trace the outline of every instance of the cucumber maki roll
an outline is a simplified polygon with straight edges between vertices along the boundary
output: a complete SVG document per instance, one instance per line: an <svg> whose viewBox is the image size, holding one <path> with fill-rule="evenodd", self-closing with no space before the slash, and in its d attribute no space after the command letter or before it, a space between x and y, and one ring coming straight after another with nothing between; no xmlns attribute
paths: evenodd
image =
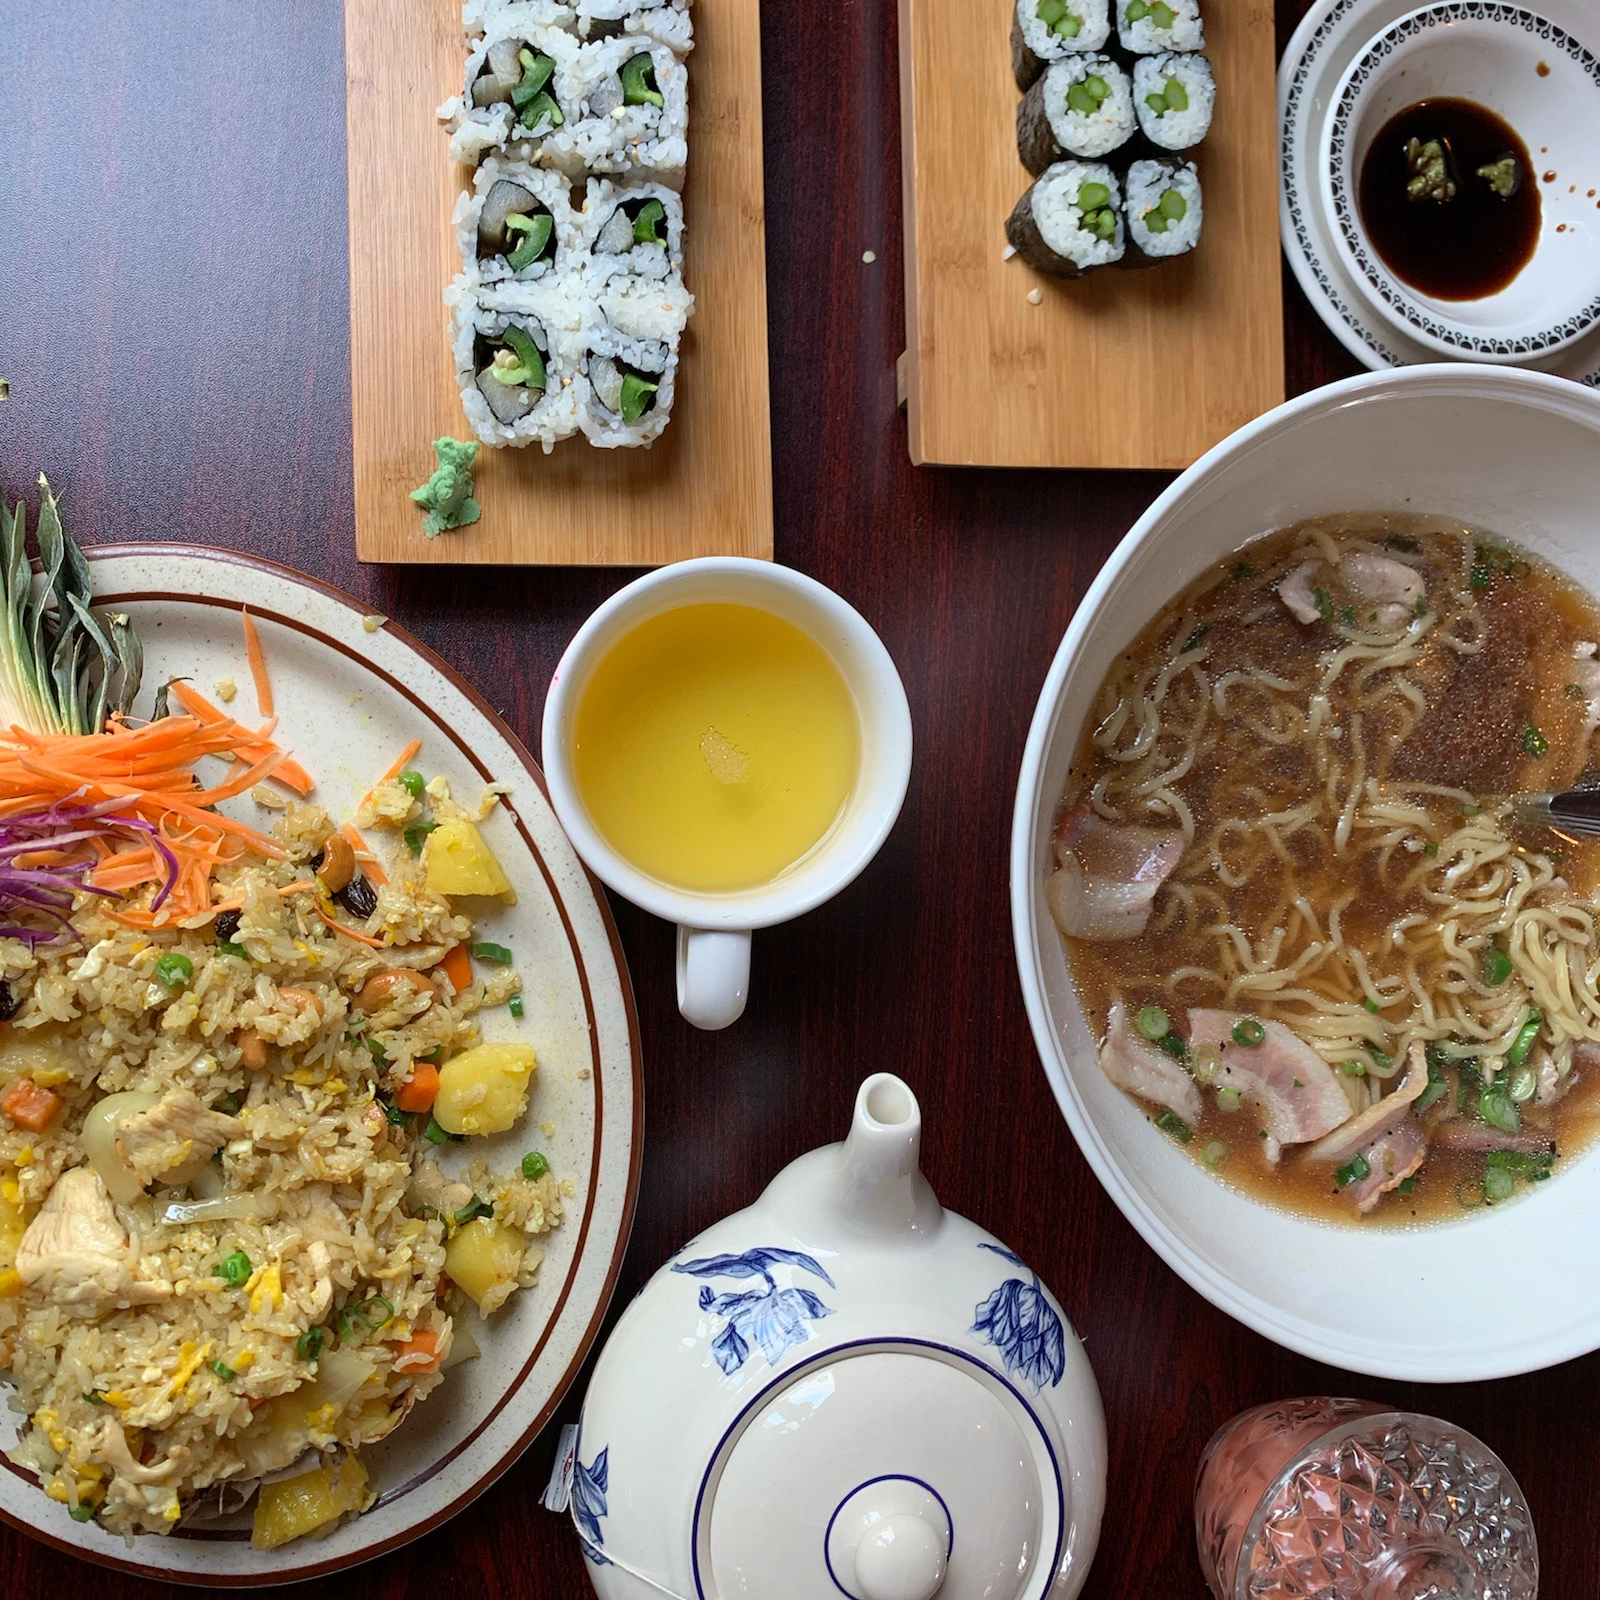
<svg viewBox="0 0 1600 1600"><path fill-rule="evenodd" d="M1151 55L1169 51L1194 52L1204 49L1204 32L1197 0L1116 0L1116 16L1119 39L1124 50L1135 55Z"/></svg>
<svg viewBox="0 0 1600 1600"><path fill-rule="evenodd" d="M561 173L491 157L477 172L473 190L462 194L452 215L466 275L476 283L535 282L565 269L568 258L582 252L580 223L571 208L570 187Z"/></svg>
<svg viewBox="0 0 1600 1600"><path fill-rule="evenodd" d="M556 317L541 314L541 310L500 308L459 280L448 297L452 302L452 346L464 409L479 438L487 444L521 446L538 441L548 453L557 440L573 435L580 427L575 389L578 364L574 338L559 334Z"/></svg>
<svg viewBox="0 0 1600 1600"><path fill-rule="evenodd" d="M1052 165L1019 200L1006 224L1007 238L1017 253L1039 270L1059 277L1074 278L1121 260L1125 246L1120 187L1115 173L1106 164L1068 160Z"/></svg>
<svg viewBox="0 0 1600 1600"><path fill-rule="evenodd" d="M572 110L567 122L552 135L541 151L541 160L561 168L574 183L591 174L628 174L650 178L676 189L682 188L687 154L687 70L667 47L621 36L582 45L562 81L561 97Z"/></svg>
<svg viewBox="0 0 1600 1600"><path fill-rule="evenodd" d="M487 34L469 56L463 95L439 108L451 129L450 152L455 160L474 164L496 148L523 160L540 161L543 144L568 121L562 102L566 72L580 50L575 38L559 29L534 22Z"/></svg>
<svg viewBox="0 0 1600 1600"><path fill-rule="evenodd" d="M632 337L602 320L586 336L582 365L586 386L580 418L581 429L590 444L602 448L648 446L665 430L673 403L678 357L676 341Z"/></svg>
<svg viewBox="0 0 1600 1600"><path fill-rule="evenodd" d="M1110 0L1014 0L1011 37L1014 76L1020 89L1026 92L1050 64L1074 53L1100 51L1110 34Z"/></svg>
<svg viewBox="0 0 1600 1600"><path fill-rule="evenodd" d="M1201 144L1210 130L1215 97L1214 80L1210 63L1204 55L1171 52L1137 60L1133 73L1133 104L1140 130L1151 146L1160 151L1182 152Z"/></svg>
<svg viewBox="0 0 1600 1600"><path fill-rule="evenodd" d="M1037 176L1056 162L1071 157L1090 160L1104 158L1122 147L1135 132L1136 123L1132 88L1127 73L1107 56L1081 53L1051 64L1022 100L1017 111L1018 154L1027 170Z"/></svg>
<svg viewBox="0 0 1600 1600"><path fill-rule="evenodd" d="M579 231L587 257L587 276L597 288L616 278L658 280L681 275L683 260L684 209L680 194L660 183L617 184L600 177L589 180Z"/></svg>
<svg viewBox="0 0 1600 1600"><path fill-rule="evenodd" d="M686 55L693 46L692 20L688 0L576 0L577 28L580 37L590 39L629 37L665 45L680 56Z"/></svg>
<svg viewBox="0 0 1600 1600"><path fill-rule="evenodd" d="M1189 253L1199 241L1203 217L1203 201L1200 180L1194 164L1167 157L1133 161L1125 178L1125 215L1127 248L1121 265L1133 267L1151 265Z"/></svg>

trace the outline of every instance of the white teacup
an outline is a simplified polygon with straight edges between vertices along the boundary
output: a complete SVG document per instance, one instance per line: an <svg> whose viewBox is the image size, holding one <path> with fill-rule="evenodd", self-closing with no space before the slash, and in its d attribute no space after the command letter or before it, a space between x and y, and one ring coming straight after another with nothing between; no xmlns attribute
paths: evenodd
<svg viewBox="0 0 1600 1600"><path fill-rule="evenodd" d="M633 903L678 925L677 981L680 1012L695 1027L725 1028L743 1013L748 992L752 930L786 922L818 906L853 881L876 854L898 816L909 781L912 741L909 705L895 665L874 630L848 603L817 582L789 568L751 559L715 557L689 560L657 570L622 589L593 614L574 637L556 670L547 696L542 733L543 765L553 806L580 857L609 887ZM579 698L595 667L622 637L653 616L685 605L710 602L743 604L764 609L800 628L828 652L851 689L859 721L860 763L854 788L834 828L806 856L766 885L730 893L684 890L640 870L618 853L594 825L575 779L571 739Z"/></svg>

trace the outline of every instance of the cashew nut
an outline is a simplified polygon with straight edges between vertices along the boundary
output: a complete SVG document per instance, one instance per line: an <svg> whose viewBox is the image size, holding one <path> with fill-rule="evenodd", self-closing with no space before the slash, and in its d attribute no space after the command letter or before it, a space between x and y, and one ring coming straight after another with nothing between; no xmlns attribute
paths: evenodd
<svg viewBox="0 0 1600 1600"><path fill-rule="evenodd" d="M355 874L356 863L353 848L350 843L342 834L334 833L324 843L316 874L325 889L331 894L337 893L351 882Z"/></svg>
<svg viewBox="0 0 1600 1600"><path fill-rule="evenodd" d="M433 980L425 974L411 969L392 969L374 975L366 981L359 993L357 1003L361 1010L370 1015L401 998L407 991L426 1000L425 1009L438 998L438 990Z"/></svg>

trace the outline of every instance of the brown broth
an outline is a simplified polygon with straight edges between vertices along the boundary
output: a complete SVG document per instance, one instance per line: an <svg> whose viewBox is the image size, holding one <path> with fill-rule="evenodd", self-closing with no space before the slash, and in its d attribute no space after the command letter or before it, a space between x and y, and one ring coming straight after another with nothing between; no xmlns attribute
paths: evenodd
<svg viewBox="0 0 1600 1600"><path fill-rule="evenodd" d="M1540 230L1541 204L1532 163L1521 137L1502 118L1471 101L1443 98L1416 103L1393 116L1373 139L1362 160L1358 193L1359 212L1377 253L1398 278L1415 289L1444 301L1470 301L1497 293L1513 281L1533 256ZM1443 142L1455 193L1447 200L1413 199L1408 194L1410 140ZM1508 197L1497 195L1478 170L1509 155L1516 163L1516 187Z"/></svg>
<svg viewBox="0 0 1600 1600"><path fill-rule="evenodd" d="M1384 749L1381 725L1371 739L1376 777L1451 784L1488 801L1511 792L1556 790L1593 776L1584 704L1567 690L1575 644L1600 638L1600 607L1552 569L1496 541L1437 519L1362 515L1327 519L1259 539L1209 571L1163 610L1115 663L1079 742L1063 808L1076 804L1116 766L1093 740L1113 687L1169 661L1203 629L1208 650L1204 665L1214 684L1227 671L1258 667L1292 677L1331 647L1329 628L1295 621L1271 587L1303 557L1307 530L1399 541L1427 580L1429 599L1451 590L1488 625L1486 643L1477 655L1460 656L1439 644L1425 650L1410 675L1424 690L1428 710L1414 730ZM1112 1003L1164 1007L1182 1033L1185 1007L1230 1007L1221 977L1184 979L1176 997L1165 985L1185 966L1216 971L1215 946L1196 918L1173 920L1169 900L1179 882L1211 883L1216 869L1194 855L1217 822L1238 812L1239 773L1248 771L1265 812L1293 807L1319 784L1310 750L1298 744L1273 745L1247 729L1247 700L1223 725L1212 753L1171 786L1194 813L1196 841L1157 897L1150 923L1136 938L1106 942L1065 938L1073 978L1097 1036L1103 1037ZM1201 1090L1205 1113L1185 1149L1197 1158L1211 1140L1230 1147L1220 1175L1271 1204L1344 1224L1399 1225L1461 1216L1460 1190L1482 1194L1484 1155L1431 1149L1410 1196L1389 1195L1363 1220L1332 1180L1332 1167L1290 1147L1276 1167L1264 1159L1250 1105L1225 1113L1210 1090ZM1575 1086L1551 1108L1522 1107L1524 1127L1554 1137L1558 1180L1563 1162L1600 1132L1600 1071L1573 1066ZM1381 977L1388 931L1400 918L1430 911L1423 899L1399 893L1393 878L1369 877L1343 915L1344 934ZM1298 885L1323 919L1352 872L1327 841L1304 829L1287 840ZM1563 841L1547 830L1529 830L1518 846L1555 857L1572 896L1592 899L1600 889L1600 844ZM1221 888L1229 917L1253 941L1271 936L1281 915L1280 883L1259 873L1237 889ZM1461 801L1425 800L1441 831L1460 823ZM1483 551L1490 581L1480 593L1462 575L1473 548ZM1534 726L1549 743L1542 757L1530 755L1522 734ZM1348 976L1348 999L1360 1003L1360 986ZM1349 591L1328 596L1341 612ZM1130 818L1169 827L1170 817ZM1271 1020L1268 1005L1250 1013Z"/></svg>

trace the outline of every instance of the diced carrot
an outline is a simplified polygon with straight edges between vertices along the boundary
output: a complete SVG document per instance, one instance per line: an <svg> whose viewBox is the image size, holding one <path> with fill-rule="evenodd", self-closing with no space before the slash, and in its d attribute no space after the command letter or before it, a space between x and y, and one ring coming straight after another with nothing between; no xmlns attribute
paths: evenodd
<svg viewBox="0 0 1600 1600"><path fill-rule="evenodd" d="M432 1106L439 1092L440 1076L437 1066L427 1062L418 1062L413 1065L411 1079L399 1089L395 1096L395 1104L400 1110L411 1113L427 1112Z"/></svg>
<svg viewBox="0 0 1600 1600"><path fill-rule="evenodd" d="M62 1105L62 1098L49 1089L39 1087L31 1078L23 1077L16 1081L0 1102L0 1110L14 1123L33 1132L42 1132L59 1112Z"/></svg>
<svg viewBox="0 0 1600 1600"><path fill-rule="evenodd" d="M263 650L254 620L246 609L241 608L241 615L248 659L254 683L258 707L263 716L271 717L274 713L274 703Z"/></svg>
<svg viewBox="0 0 1600 1600"><path fill-rule="evenodd" d="M438 1370L440 1363L438 1334L428 1330L416 1332L410 1339L395 1346L395 1357L392 1369L398 1373L430 1373Z"/></svg>
<svg viewBox="0 0 1600 1600"><path fill-rule="evenodd" d="M459 994L465 991L472 983L472 971L469 946L464 942L452 948L440 964L440 968L449 979L454 991Z"/></svg>

